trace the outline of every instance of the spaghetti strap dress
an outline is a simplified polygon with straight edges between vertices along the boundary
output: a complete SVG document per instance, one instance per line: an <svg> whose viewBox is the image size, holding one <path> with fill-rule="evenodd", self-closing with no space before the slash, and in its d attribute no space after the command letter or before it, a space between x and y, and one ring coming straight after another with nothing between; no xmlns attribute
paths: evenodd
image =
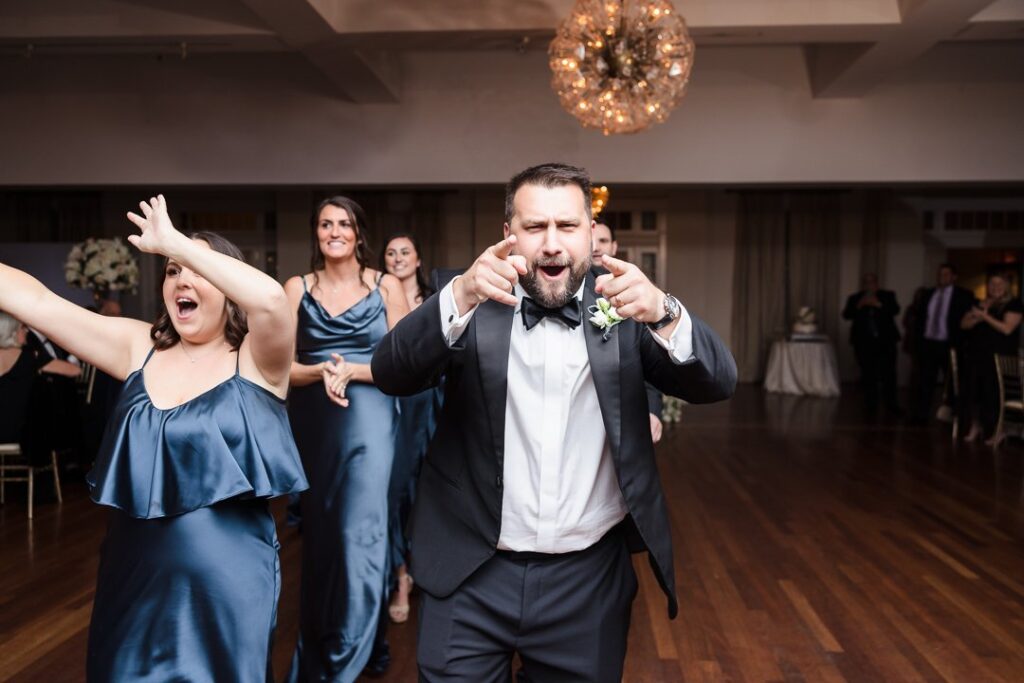
<svg viewBox="0 0 1024 683"><path fill-rule="evenodd" d="M282 399L237 373L217 386L170 410L155 407L146 389L143 370L153 351L142 367L127 378L106 429L95 466L87 478L93 500L112 509L101 555L87 650L87 680L97 682L134 682L247 683L273 680L269 661L281 580L275 522L268 508L268 498L304 490L307 486Z"/></svg>
<svg viewBox="0 0 1024 683"><path fill-rule="evenodd" d="M397 401L370 384L351 382L346 389L349 407L341 407L328 400L322 382L292 388L289 397L289 416L310 487L302 496L302 579L300 601L300 634L288 681L295 683L310 681L353 682L369 661L387 589L388 574L388 489L394 451ZM339 315L331 316L307 289L298 308L297 355L301 364L314 364L331 359L331 353L340 353L348 363L369 364L374 350L388 330L385 306L379 286Z"/></svg>

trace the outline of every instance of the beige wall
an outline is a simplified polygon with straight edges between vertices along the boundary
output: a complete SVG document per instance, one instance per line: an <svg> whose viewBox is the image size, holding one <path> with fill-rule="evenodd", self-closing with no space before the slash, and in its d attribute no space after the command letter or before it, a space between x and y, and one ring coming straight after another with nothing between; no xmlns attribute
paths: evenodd
<svg viewBox="0 0 1024 683"><path fill-rule="evenodd" d="M514 170L552 158L579 163L608 183L734 183L1024 180L1024 143L1021 45L996 43L989 45L942 45L862 98L817 100L811 96L802 52L796 47L702 47L698 52L690 92L668 123L638 135L610 137L584 130L556 104L544 52L405 52L401 100L396 104L353 104L340 100L335 89L297 56L271 53L158 60L144 56L0 58L0 185L218 184L223 185L359 185L503 183Z"/></svg>
<svg viewBox="0 0 1024 683"><path fill-rule="evenodd" d="M399 104L357 105L340 100L334 87L295 55L270 53L157 60L141 56L0 58L0 186L140 186L175 194L175 186L268 187L241 202L248 208L277 213L279 272L284 276L308 269L308 215L315 187L344 190L369 186L450 188L439 198L439 228L429 248L434 266L463 266L501 234L501 186L512 172L534 163L555 159L583 164L618 197L628 197L641 185L659 194L668 214L668 288L730 339L736 196L718 188L750 185L1024 181L1023 47L997 42L984 45L943 44L868 93L855 99L813 99L801 51L794 47L700 47L690 92L667 124L634 136L606 137L583 129L556 104L543 52L425 52L404 54L402 95ZM942 257L943 249L927 245L910 207L897 207L890 212L882 278L904 305ZM840 297L855 290L860 273L861 195L855 191L843 198ZM109 234L124 229L123 211L136 190L110 194L103 210ZM214 192L188 192L188 207L217 207L222 199ZM844 338L838 341L844 378L857 375Z"/></svg>

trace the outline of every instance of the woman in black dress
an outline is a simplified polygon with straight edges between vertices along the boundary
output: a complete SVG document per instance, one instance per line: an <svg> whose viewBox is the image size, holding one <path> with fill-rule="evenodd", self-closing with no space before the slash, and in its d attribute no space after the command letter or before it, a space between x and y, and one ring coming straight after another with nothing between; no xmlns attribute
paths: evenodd
<svg viewBox="0 0 1024 683"><path fill-rule="evenodd" d="M25 453L29 446L25 442L27 425L34 387L42 374L58 375L66 377L76 377L81 369L66 360L54 359L43 353L34 352L26 346L27 328L12 316L0 311L0 443L20 443ZM38 416L39 423L45 421L48 416Z"/></svg>
<svg viewBox="0 0 1024 683"><path fill-rule="evenodd" d="M964 441L974 442L984 434L993 434L985 443L993 447L1002 441L1003 433L993 433L997 422L999 399L994 357L998 355L1017 355L1019 351L1019 328L1024 312L1024 305L1011 295L1008 278L1000 273L990 277L987 284L987 298L966 313L960 325L966 332L964 396L961 419L963 424L971 426Z"/></svg>

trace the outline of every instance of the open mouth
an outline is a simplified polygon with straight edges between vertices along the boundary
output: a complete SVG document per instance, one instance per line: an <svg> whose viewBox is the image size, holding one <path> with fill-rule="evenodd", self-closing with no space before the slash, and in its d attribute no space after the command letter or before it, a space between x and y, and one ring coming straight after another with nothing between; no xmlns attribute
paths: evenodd
<svg viewBox="0 0 1024 683"><path fill-rule="evenodd" d="M537 268L543 275L550 279L559 279L568 270L568 266L564 265L542 265Z"/></svg>
<svg viewBox="0 0 1024 683"><path fill-rule="evenodd" d="M175 300L177 311L177 315L179 319L184 319L190 317L193 312L197 309L198 305L195 301L187 297L179 297Z"/></svg>

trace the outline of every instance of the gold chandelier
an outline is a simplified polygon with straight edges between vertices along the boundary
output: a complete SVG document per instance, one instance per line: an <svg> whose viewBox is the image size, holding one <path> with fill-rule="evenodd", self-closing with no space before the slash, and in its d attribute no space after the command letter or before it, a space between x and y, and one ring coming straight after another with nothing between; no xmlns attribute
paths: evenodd
<svg viewBox="0 0 1024 683"><path fill-rule="evenodd" d="M609 199L610 195L609 189L605 185L592 187L592 218L596 219L605 208Z"/></svg>
<svg viewBox="0 0 1024 683"><path fill-rule="evenodd" d="M552 86L565 109L579 120L584 127L601 129L605 135L637 132L664 121L683 97L693 64L694 44L688 33L685 22L668 0L577 0L571 13L559 27L556 36L549 47L549 63L553 73Z"/></svg>

